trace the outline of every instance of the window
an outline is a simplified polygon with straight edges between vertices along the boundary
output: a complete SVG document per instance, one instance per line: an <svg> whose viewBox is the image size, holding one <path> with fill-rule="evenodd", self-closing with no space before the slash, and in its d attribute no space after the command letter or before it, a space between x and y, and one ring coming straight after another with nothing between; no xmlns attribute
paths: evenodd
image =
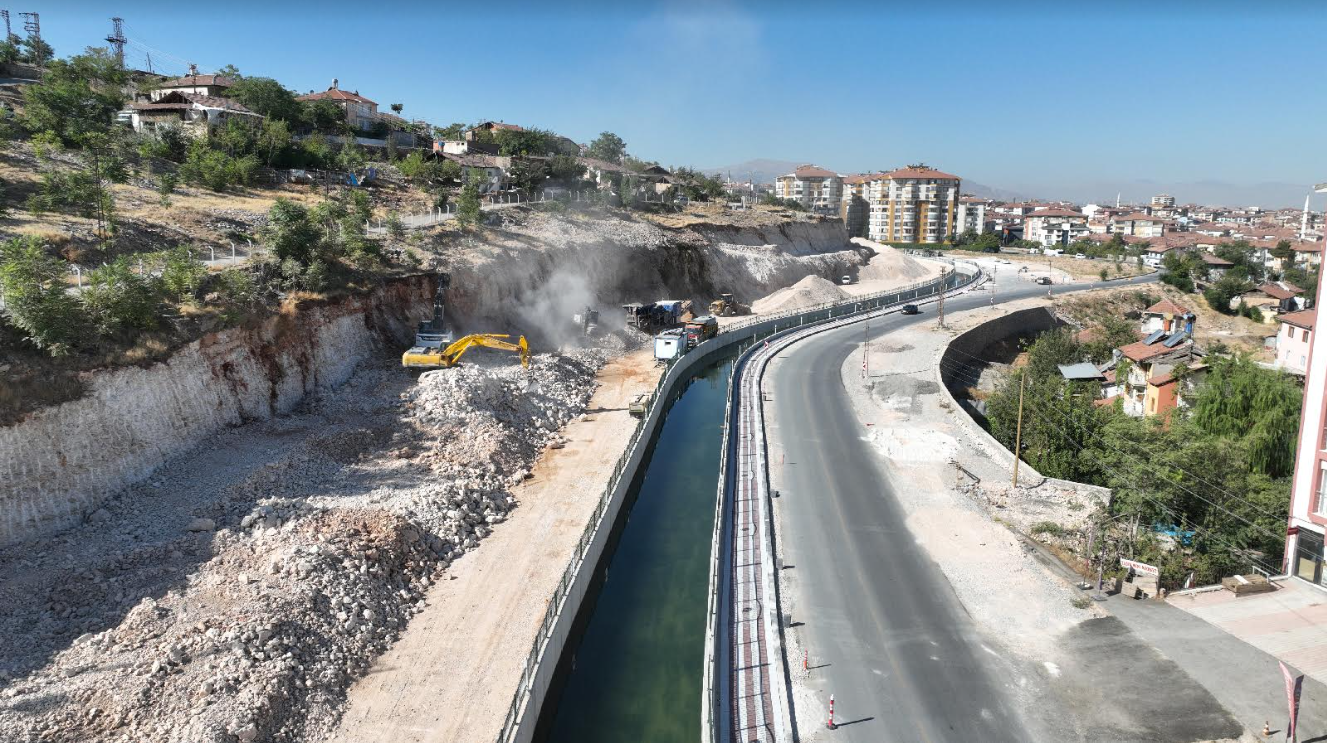
<svg viewBox="0 0 1327 743"><path fill-rule="evenodd" d="M1303 341L1307 343L1309 340L1309 330L1305 329L1302 336Z"/></svg>
<svg viewBox="0 0 1327 743"><path fill-rule="evenodd" d="M1327 510L1323 509L1327 504L1327 469L1320 464L1319 479L1312 506L1313 513L1320 515L1327 515Z"/></svg>

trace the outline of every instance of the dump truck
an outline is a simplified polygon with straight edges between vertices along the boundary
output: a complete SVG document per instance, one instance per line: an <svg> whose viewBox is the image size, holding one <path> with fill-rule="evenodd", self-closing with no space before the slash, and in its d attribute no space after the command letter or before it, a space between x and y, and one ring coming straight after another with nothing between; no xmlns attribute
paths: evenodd
<svg viewBox="0 0 1327 743"><path fill-rule="evenodd" d="M717 319L712 316L707 315L696 318L685 323L684 328L688 347L694 347L716 335L718 331Z"/></svg>
<svg viewBox="0 0 1327 743"><path fill-rule="evenodd" d="M632 327L648 332L654 330L672 328L678 325L684 312L687 308L687 303L681 300L669 300L665 299L647 304L635 303L623 305L623 309L626 315L626 323L628 327Z"/></svg>
<svg viewBox="0 0 1327 743"><path fill-rule="evenodd" d="M710 303L710 315L722 317L751 314L751 308L735 300L733 293L722 293L718 299Z"/></svg>

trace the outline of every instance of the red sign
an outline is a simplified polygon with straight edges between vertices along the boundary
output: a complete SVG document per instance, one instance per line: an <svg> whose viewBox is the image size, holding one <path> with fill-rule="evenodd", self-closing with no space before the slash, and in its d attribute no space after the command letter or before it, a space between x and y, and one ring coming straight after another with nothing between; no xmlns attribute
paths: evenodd
<svg viewBox="0 0 1327 743"><path fill-rule="evenodd" d="M1283 662L1278 661L1285 680L1289 712L1289 722L1287 726L1287 740L1294 741L1296 733L1297 714L1302 693L1303 675L1295 677Z"/></svg>

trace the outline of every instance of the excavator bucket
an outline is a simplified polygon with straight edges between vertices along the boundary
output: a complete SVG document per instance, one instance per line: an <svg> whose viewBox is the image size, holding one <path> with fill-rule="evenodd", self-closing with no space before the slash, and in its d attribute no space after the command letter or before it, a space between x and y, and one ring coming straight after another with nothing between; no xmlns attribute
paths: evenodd
<svg viewBox="0 0 1327 743"><path fill-rule="evenodd" d="M520 358L523 368L529 369L531 360L531 355L526 338L522 335L519 339L518 344L520 351Z"/></svg>

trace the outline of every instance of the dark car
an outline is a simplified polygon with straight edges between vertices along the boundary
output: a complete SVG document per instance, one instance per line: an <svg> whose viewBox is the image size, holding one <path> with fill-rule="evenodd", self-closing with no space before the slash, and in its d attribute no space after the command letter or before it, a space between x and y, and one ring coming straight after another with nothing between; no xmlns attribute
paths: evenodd
<svg viewBox="0 0 1327 743"><path fill-rule="evenodd" d="M913 315L920 314L920 310L918 306L914 304L905 304L901 309L901 313L907 315Z"/></svg>
<svg viewBox="0 0 1327 743"><path fill-rule="evenodd" d="M1042 276L1035 279L1035 283L1041 285L1051 285L1052 281L1050 277L1046 276Z"/></svg>

